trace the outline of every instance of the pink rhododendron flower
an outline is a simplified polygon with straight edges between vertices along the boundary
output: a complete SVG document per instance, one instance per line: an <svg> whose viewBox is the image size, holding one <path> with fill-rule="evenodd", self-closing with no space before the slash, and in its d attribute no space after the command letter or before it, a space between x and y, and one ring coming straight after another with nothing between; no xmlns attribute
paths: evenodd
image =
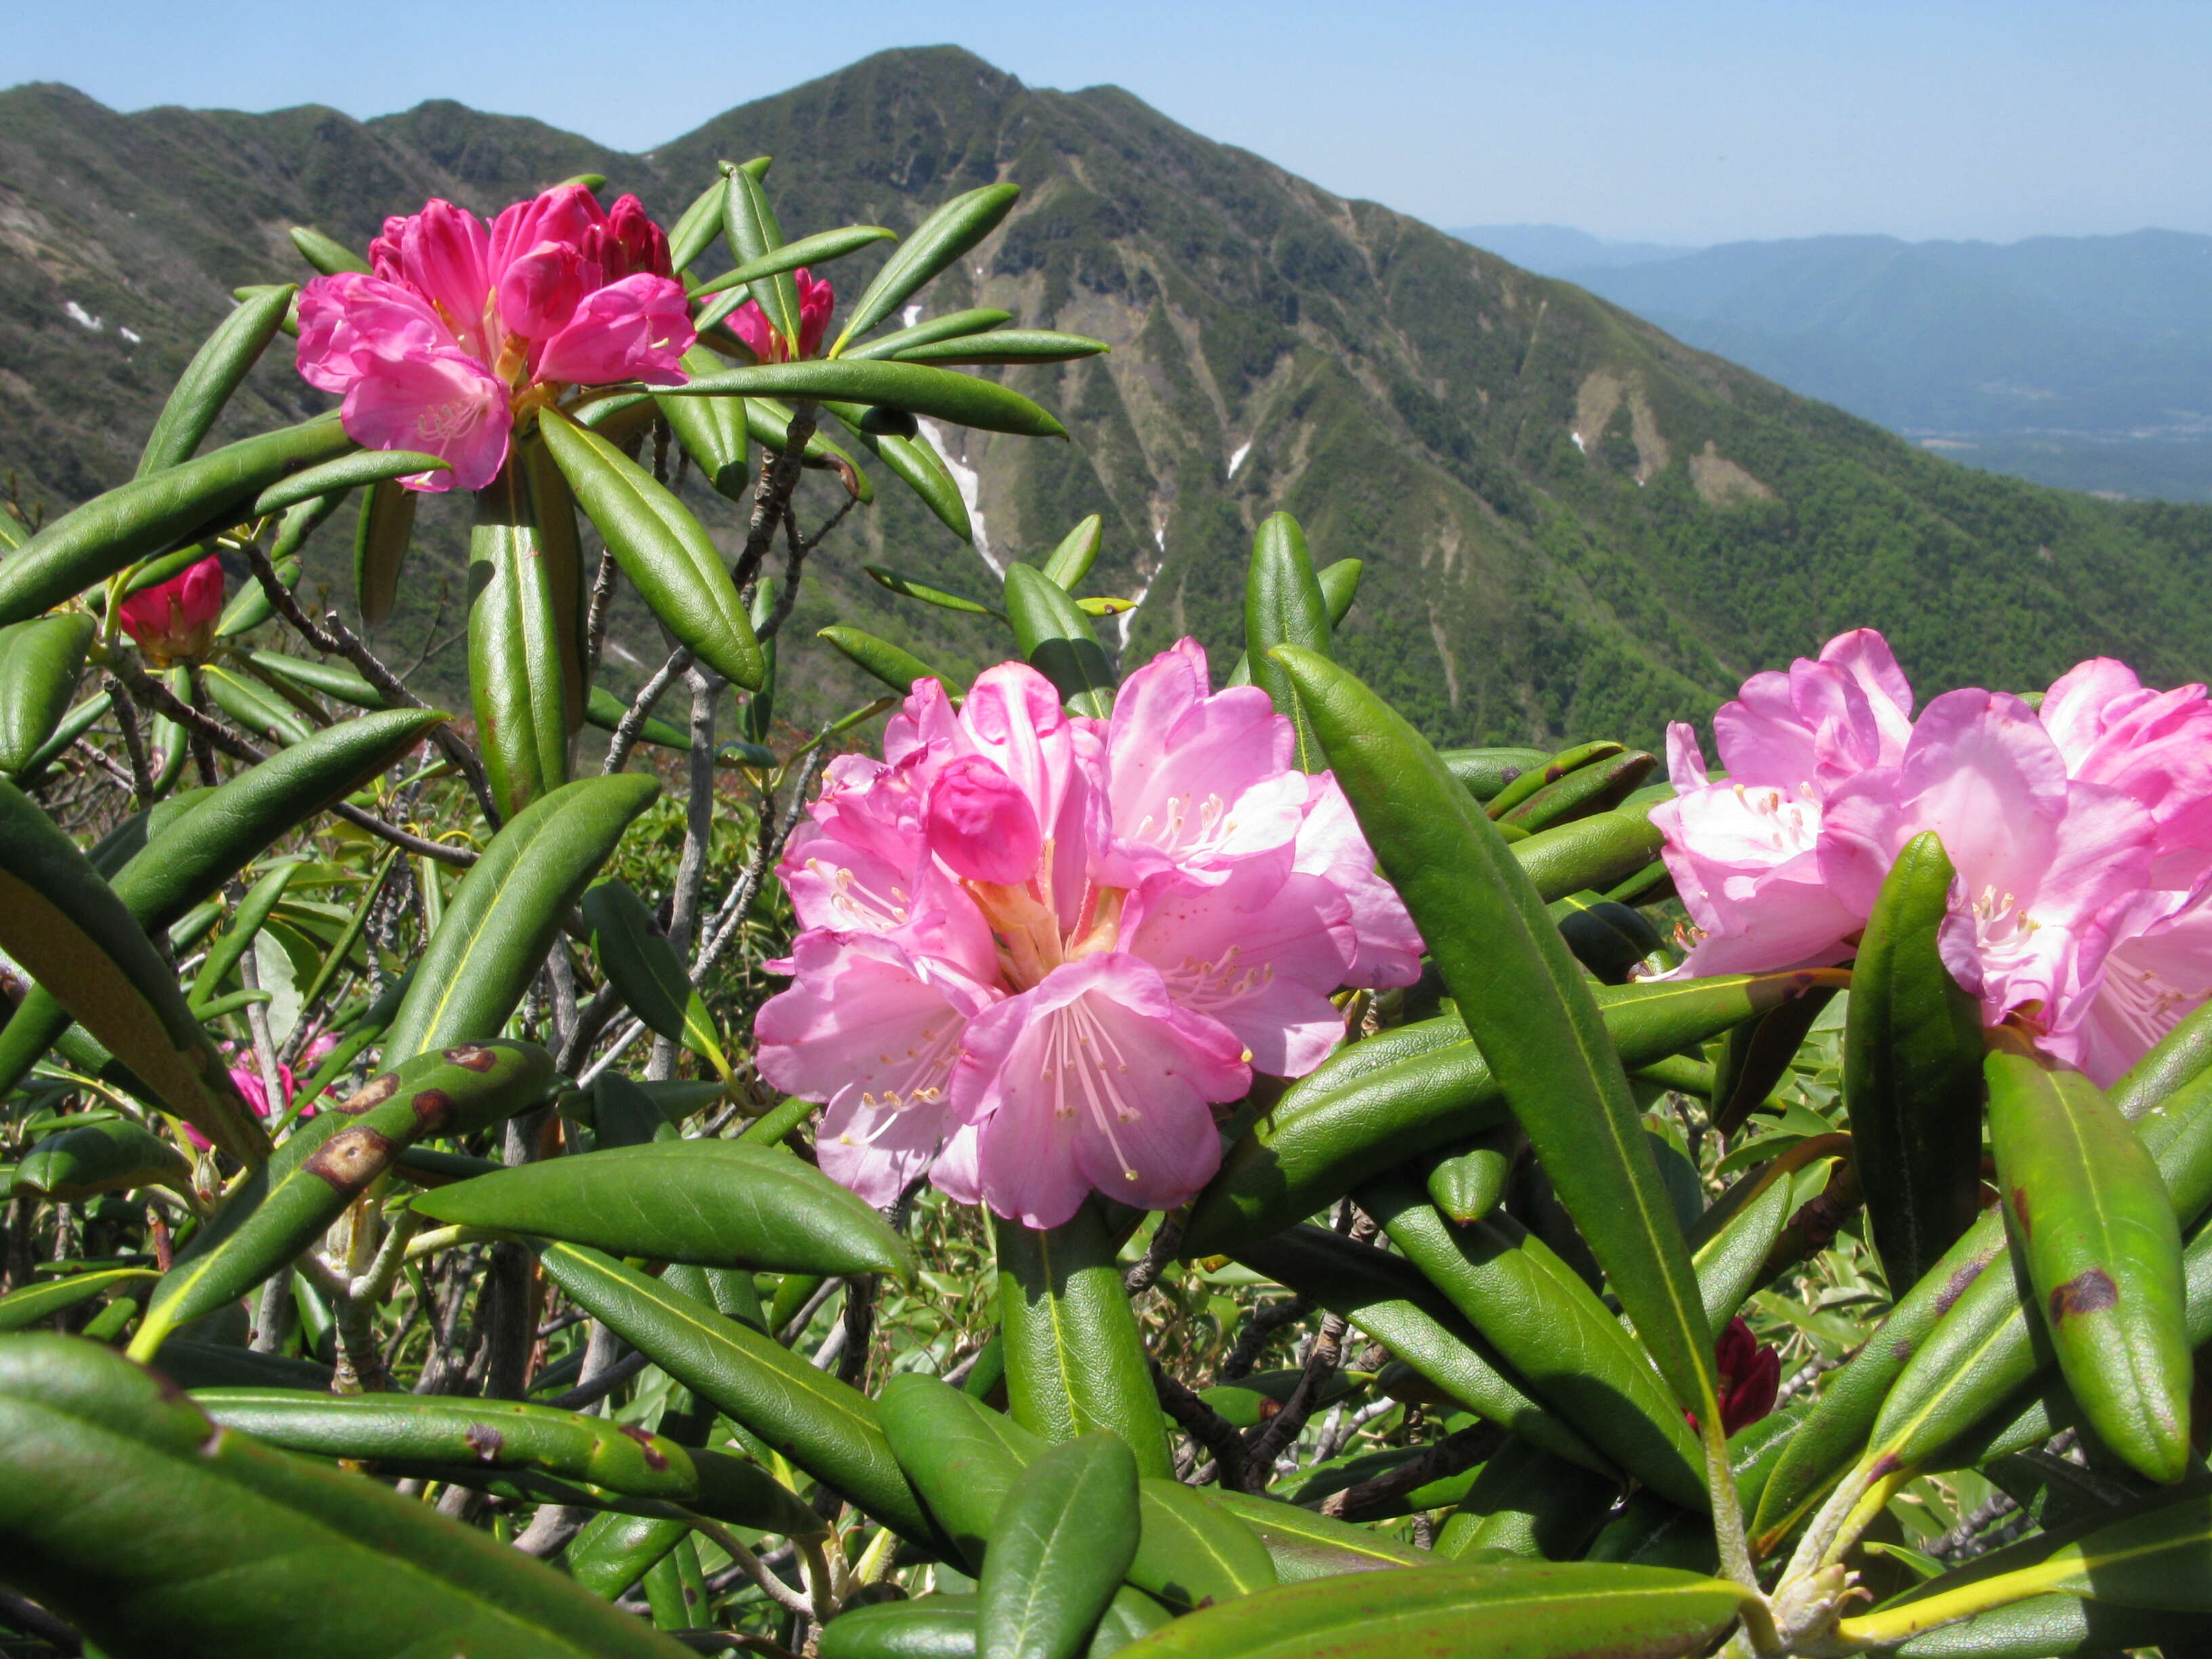
<svg viewBox="0 0 2212 1659"><path fill-rule="evenodd" d="M273 1115L268 1092L257 1065L229 1068L229 1077L256 1116L265 1121ZM296 1079L290 1066L279 1063L279 1080L283 1097L283 1108L288 1109L296 1091ZM195 1146L204 1150L210 1144L197 1129L186 1124L185 1133ZM302 1110L301 1116L314 1115L314 1109L311 1105Z"/></svg>
<svg viewBox="0 0 2212 1659"><path fill-rule="evenodd" d="M803 266L793 273L799 294L800 328L799 358L813 358L819 352L835 305L835 291L830 281L816 278ZM781 331L772 326L757 301L748 300L727 317L728 326L750 347L763 363L777 363L792 360L787 343Z"/></svg>
<svg viewBox="0 0 2212 1659"><path fill-rule="evenodd" d="M416 449L447 459L453 470L407 478L409 488L429 491L488 486L504 463L515 416L557 397L563 386L638 380L653 386L681 384L680 357L695 339L683 288L672 276L666 239L631 196L604 211L589 191L572 184L509 207L489 224L447 202L433 199L417 215L391 217L368 251L374 274L346 273L314 278L301 292L298 368L313 386L344 397L340 416L349 434L368 447Z"/></svg>
<svg viewBox="0 0 2212 1659"><path fill-rule="evenodd" d="M2013 696L1966 690L1938 697L1913 721L1909 690L1879 636L1864 630L1829 643L1820 662L1755 678L1714 720L1729 779L1710 782L1689 727L1674 727L1668 742L1677 798L1654 810L1668 864L1698 933L1682 971L1698 974L1819 965L1848 958L1897 854L1917 834L1937 832L1957 872L1940 945L1948 969L1981 1003L1985 1021L2014 1020L2056 1057L2109 1083L2212 990L2212 708L2201 685L2155 692L2110 659L2083 663L2054 684L2037 711Z"/></svg>
<svg viewBox="0 0 2212 1659"><path fill-rule="evenodd" d="M162 667L173 661L195 661L207 655L224 605L225 582L219 559L210 555L168 580L141 591L121 601L117 621L155 667Z"/></svg>
<svg viewBox="0 0 2212 1659"><path fill-rule="evenodd" d="M786 964L793 984L763 1006L756 1026L762 1073L788 1093L827 1103L817 1148L823 1170L874 1203L887 1204L925 1170L950 1194L1042 1228L1066 1222L1092 1189L1149 1208L1179 1205L1211 1178L1221 1154L1211 1106L1243 1097L1255 1069L1291 1078L1318 1066L1343 1032L1330 993L1343 984L1408 984L1419 974L1420 939L1375 865L1334 781L1295 770L1291 728L1256 687L1209 693L1203 650L1187 640L1127 678L1107 721L1069 714L1044 677L1018 663L983 673L956 713L937 682L921 681L885 732L884 761L841 757L780 868L803 929Z"/></svg>

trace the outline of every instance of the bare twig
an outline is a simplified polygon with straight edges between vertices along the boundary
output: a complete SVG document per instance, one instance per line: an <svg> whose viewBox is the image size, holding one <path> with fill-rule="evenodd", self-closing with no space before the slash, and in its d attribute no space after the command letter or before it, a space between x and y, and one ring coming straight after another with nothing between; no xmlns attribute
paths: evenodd
<svg viewBox="0 0 2212 1659"><path fill-rule="evenodd" d="M749 589L757 580L781 518L789 511L791 498L798 481L805 449L817 428L817 414L813 404L803 401L795 405L781 451L761 471L750 521L746 544L733 571L733 581L741 592Z"/></svg>
<svg viewBox="0 0 2212 1659"><path fill-rule="evenodd" d="M587 607L586 651L587 673L595 679L601 661L619 568L610 549L601 550Z"/></svg>
<svg viewBox="0 0 2212 1659"><path fill-rule="evenodd" d="M641 729L663 693L690 667L691 654L687 647L678 647L633 701L612 735L602 774L610 775L622 769L636 743Z"/></svg>
<svg viewBox="0 0 2212 1659"><path fill-rule="evenodd" d="M1184 1211L1163 1213L1144 1256L1124 1273L1124 1291L1133 1297L1151 1288L1170 1261L1173 1261L1178 1253L1183 1231Z"/></svg>
<svg viewBox="0 0 2212 1659"><path fill-rule="evenodd" d="M1156 1390L1163 1410L1200 1446L1212 1453L1221 1485L1234 1489L1243 1488L1246 1467L1246 1449L1241 1433L1203 1400L1168 1373L1154 1359L1152 1365Z"/></svg>
<svg viewBox="0 0 2212 1659"><path fill-rule="evenodd" d="M155 792L153 774L132 701L126 696L124 685L112 672L105 676L112 709L116 718L130 765L134 796L140 811L152 805Z"/></svg>
<svg viewBox="0 0 2212 1659"><path fill-rule="evenodd" d="M1504 1441L1505 1432L1495 1425L1480 1422L1431 1444L1425 1452L1383 1474L1333 1492L1316 1506L1322 1515L1352 1522L1379 1517L1401 1498L1420 1487L1487 1460Z"/></svg>
<svg viewBox="0 0 2212 1659"><path fill-rule="evenodd" d="M1216 1375L1216 1383L1237 1380L1249 1374L1275 1333L1307 1317L1315 1304L1306 1297L1297 1296L1256 1309L1247 1320L1235 1346Z"/></svg>

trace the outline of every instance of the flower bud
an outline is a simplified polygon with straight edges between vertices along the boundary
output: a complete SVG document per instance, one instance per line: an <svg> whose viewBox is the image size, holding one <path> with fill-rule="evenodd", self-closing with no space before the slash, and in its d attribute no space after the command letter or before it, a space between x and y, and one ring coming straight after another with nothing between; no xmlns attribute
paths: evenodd
<svg viewBox="0 0 2212 1659"><path fill-rule="evenodd" d="M950 763L931 787L927 818L929 848L953 874L965 879L1010 887L1025 882L1036 869L1042 853L1042 836L1035 811L1025 793L996 765L981 756L969 756Z"/></svg>
<svg viewBox="0 0 2212 1659"><path fill-rule="evenodd" d="M121 602L118 623L155 667L164 667L173 661L195 661L207 655L225 601L224 579L218 558L210 555L171 580L137 592Z"/></svg>

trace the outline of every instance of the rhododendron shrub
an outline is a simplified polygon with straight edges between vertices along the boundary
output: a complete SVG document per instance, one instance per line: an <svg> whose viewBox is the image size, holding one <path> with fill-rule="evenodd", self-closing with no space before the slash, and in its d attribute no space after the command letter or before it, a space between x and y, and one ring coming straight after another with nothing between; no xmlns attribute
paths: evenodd
<svg viewBox="0 0 2212 1659"><path fill-rule="evenodd" d="M408 201L361 247L295 228L316 277L244 289L151 426L136 480L79 508L0 522L0 1647L28 1654L1003 1654L1756 1656L2196 1649L2205 1621L2202 1353L2212 1275L2212 710L2098 658L2032 697L1944 687L1920 703L1879 634L1861 629L1744 685L1713 720L1719 770L1681 726L1656 755L1582 732L1443 755L1358 676L1433 620L1364 611L1358 544L1316 559L1287 514L1255 530L1239 629L1152 652L1111 643L1171 638L1128 592L1121 508L1062 528L994 509L991 562L939 438L990 433L986 495L1059 421L1034 398L1109 343L1000 324L1030 283L985 245L1021 192L994 181L910 213L904 155L866 192L895 225L780 228L767 158L722 164L662 221L587 177L492 214ZM422 584L416 518L468 516L467 695L387 647ZM295 312L309 419L199 453ZM863 574L936 616L911 638L817 615ZM860 549L922 533L979 600L861 562ZM1301 474L1302 495L1350 489L1336 445ZM928 510L868 523L896 489ZM884 690L823 708L858 672ZM959 261L957 309L927 285Z"/></svg>

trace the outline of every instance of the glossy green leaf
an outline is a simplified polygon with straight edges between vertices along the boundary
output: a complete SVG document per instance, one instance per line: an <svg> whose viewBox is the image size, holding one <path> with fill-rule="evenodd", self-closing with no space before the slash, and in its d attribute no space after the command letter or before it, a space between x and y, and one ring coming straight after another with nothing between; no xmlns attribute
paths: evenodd
<svg viewBox="0 0 2212 1659"><path fill-rule="evenodd" d="M540 1258L544 1271L566 1293L686 1387L901 1536L929 1548L940 1547L918 1499L890 1452L873 1401L763 1336L588 1247L557 1243L548 1246Z"/></svg>
<svg viewBox="0 0 2212 1659"><path fill-rule="evenodd" d="M1139 1525L1136 1462L1127 1445L1111 1433L1091 1433L1045 1449L1024 1469L1004 1498L994 1519L979 1583L978 1653L988 1659L1070 1659L1081 1651L1135 1554Z"/></svg>
<svg viewBox="0 0 2212 1659"><path fill-rule="evenodd" d="M1036 437L1066 437L1065 428L1056 418L1028 398L991 380L921 364L890 360L801 361L731 368L670 390L669 396L702 395L835 399L889 407L980 430Z"/></svg>
<svg viewBox="0 0 2212 1659"><path fill-rule="evenodd" d="M304 692L313 693L363 709L380 710L388 707L386 697L357 672L342 663L313 660L270 650L254 650L247 655L252 666Z"/></svg>
<svg viewBox="0 0 2212 1659"><path fill-rule="evenodd" d="M199 349L174 386L146 442L135 476L141 477L185 461L195 453L234 393L279 329L298 289L293 284L265 288L233 309Z"/></svg>
<svg viewBox="0 0 2212 1659"><path fill-rule="evenodd" d="M774 398L757 396L744 398L744 406L749 433L767 455L780 454L787 444L791 410ZM873 502L872 484L847 452L822 435L818 430L808 438L802 463L809 469L835 471L842 475L848 473L861 504Z"/></svg>
<svg viewBox="0 0 2212 1659"><path fill-rule="evenodd" d="M1444 1221L1412 1181L1394 1175L1359 1188L1359 1205L1382 1224L1397 1247L1512 1366L1534 1395L1569 1422L1605 1456L1682 1508L1706 1508L1701 1455L1682 1414L1643 1351L1571 1267L1509 1217L1461 1227Z"/></svg>
<svg viewBox="0 0 2212 1659"><path fill-rule="evenodd" d="M1279 1577L1267 1544L1225 1504L1225 1490L1203 1491L1169 1478L1146 1477L1139 1481L1142 1535L1127 1575L1132 1583L1176 1606L1186 1607L1217 1603L1267 1589Z"/></svg>
<svg viewBox="0 0 2212 1659"><path fill-rule="evenodd" d="M1813 1146L1804 1142L1745 1177L1705 1210L1687 1231L1692 1259L1709 1322L1716 1328L1723 1328L1753 1291L1763 1287L1772 1251L1797 1206L1798 1152Z"/></svg>
<svg viewBox="0 0 2212 1659"><path fill-rule="evenodd" d="M674 1139L614 1148L526 1164L439 1189L415 1201L417 1211L449 1223L525 1232L591 1246L616 1255L711 1266L830 1274L887 1273L908 1279L915 1267L910 1246L866 1202L786 1152L719 1139Z"/></svg>
<svg viewBox="0 0 2212 1659"><path fill-rule="evenodd" d="M862 336L901 309L914 294L938 273L981 242L1004 219L1020 194L1018 185L1000 182L969 191L936 209L911 233L854 303L842 332L829 355L841 356L846 341Z"/></svg>
<svg viewBox="0 0 2212 1659"><path fill-rule="evenodd" d="M1611 740L1598 740L1576 745L1549 757L1540 767L1527 770L1509 782L1487 804L1487 814L1494 820L1500 819L1527 799L1577 770L1624 753L1625 745Z"/></svg>
<svg viewBox="0 0 2212 1659"><path fill-rule="evenodd" d="M1004 622L1006 618L1002 611L983 602L873 564L866 564L862 568L877 584L896 594L955 612L990 617Z"/></svg>
<svg viewBox="0 0 2212 1659"><path fill-rule="evenodd" d="M1997 1047L1987 1059L1990 1134L2012 1243L2025 1264L2063 1376L2105 1444L2147 1478L2168 1485L2181 1479L2188 1465L2191 1358L2185 1328L2180 1234L2172 1206L2152 1156L2131 1128L2086 1077L2049 1068L2023 1044Z"/></svg>
<svg viewBox="0 0 2212 1659"><path fill-rule="evenodd" d="M55 734L68 711L97 624L89 613L78 612L39 617L0 629L0 771L22 771Z"/></svg>
<svg viewBox="0 0 2212 1659"><path fill-rule="evenodd" d="M15 1194L36 1194L63 1201L78 1201L105 1193L160 1185L188 1190L191 1166L173 1145L128 1119L112 1119L61 1130L41 1138L16 1164L13 1184Z"/></svg>
<svg viewBox="0 0 2212 1659"><path fill-rule="evenodd" d="M659 413L710 487L729 500L743 504L747 497L750 463L750 441L743 401L686 398L661 398L655 400ZM681 362L687 376L696 377L720 371L722 361L708 347L695 345L684 353Z"/></svg>
<svg viewBox="0 0 2212 1659"><path fill-rule="evenodd" d="M410 544L419 495L392 480L373 485L364 495L356 526L354 556L356 600L363 623L371 627L380 627L390 620L396 603L398 586Z"/></svg>
<svg viewBox="0 0 2212 1659"><path fill-rule="evenodd" d="M44 1280L0 1296L0 1333L18 1331L113 1291L129 1291L151 1284L161 1276L150 1268L124 1267L77 1273Z"/></svg>
<svg viewBox="0 0 2212 1659"><path fill-rule="evenodd" d="M1093 1203L1087 1202L1068 1223L1042 1231L1002 1218L994 1219L1001 1328L1005 1338L1009 1405L1015 1421L1055 1444L1101 1429L1116 1433L1131 1445L1140 1474L1165 1477L1173 1468L1145 1349L1112 1247Z"/></svg>
<svg viewBox="0 0 2212 1659"><path fill-rule="evenodd" d="M1699 1652L1735 1620L1743 1591L1711 1577L1666 1570L1582 1564L1432 1567L1298 1582L1183 1618L1122 1651L1134 1659L1303 1659L1324 1652L1340 1659L1400 1659L1409 1653L1449 1654L1455 1659L1669 1659Z"/></svg>
<svg viewBox="0 0 2212 1659"><path fill-rule="evenodd" d="M1286 1583L1388 1567L1426 1565L1431 1556L1385 1534L1345 1522L1271 1498L1220 1489L1207 1494L1214 1503L1242 1522L1258 1538L1270 1557L1279 1581Z"/></svg>
<svg viewBox="0 0 2212 1659"><path fill-rule="evenodd" d="M322 275L369 272L370 267L364 258L324 233L312 228L295 226L289 228L289 238L302 258Z"/></svg>
<svg viewBox="0 0 2212 1659"><path fill-rule="evenodd" d="M897 350L896 361L945 366L973 366L1053 364L1085 359L1110 350L1106 343L1073 333L1039 329L1002 329L985 333L912 344Z"/></svg>
<svg viewBox="0 0 2212 1659"><path fill-rule="evenodd" d="M574 781L530 805L499 831L447 901L445 914L420 958L415 978L386 1036L384 1053L388 1064L433 1048L486 1039L498 1033L537 974L568 913L631 823L659 793L657 781L644 775L623 774Z"/></svg>
<svg viewBox="0 0 2212 1659"><path fill-rule="evenodd" d="M139 928L167 929L276 842L410 752L444 716L440 711L410 709L365 715L314 734L307 740L235 775L196 800L184 816L157 823L143 849L115 874L112 894ZM69 1018L42 977L0 1032L0 1075L12 1085L66 1030ZM103 1036L101 1040L157 1089L156 1080ZM157 821L174 809L172 802L155 810ZM164 967L161 978L173 989L173 977Z"/></svg>
<svg viewBox="0 0 2212 1659"><path fill-rule="evenodd" d="M775 270L770 255L783 245L782 233L765 195L759 173L742 167L731 170L726 177L722 227L732 252L741 267L759 265L767 272L750 283L750 296L759 304L770 325L784 337L790 355L797 356L800 349L801 323L796 283L788 269Z"/></svg>
<svg viewBox="0 0 2212 1659"><path fill-rule="evenodd" d="M1103 541L1103 518L1093 513L1079 522L1062 539L1040 567L1042 575L1071 594L1088 574L1097 557Z"/></svg>
<svg viewBox="0 0 2212 1659"><path fill-rule="evenodd" d="M588 635L591 571L596 565L596 554L588 565L579 529L574 495L544 443L533 435L514 445L510 466L519 482L516 520L534 526L536 554L544 564L561 668L562 709L568 735L573 737L582 727L587 684L592 674Z"/></svg>
<svg viewBox="0 0 2212 1659"><path fill-rule="evenodd" d="M1006 579L1006 613L1024 659L1054 684L1066 704L1079 714L1104 720L1110 714L1115 679L1090 622L1066 592L1030 567L1017 564L1008 568Z"/></svg>
<svg viewBox="0 0 2212 1659"><path fill-rule="evenodd" d="M112 489L49 523L0 564L0 627L19 622L49 610L99 580L191 537L211 521L245 507L266 487L288 473L341 455L355 447L333 415L236 442Z"/></svg>
<svg viewBox="0 0 2212 1659"><path fill-rule="evenodd" d="M500 483L477 495L477 518L470 539L468 654L470 689L487 781L502 817L508 819L568 781L568 750L562 644L553 592L554 578L533 526L518 512L512 471Z"/></svg>
<svg viewBox="0 0 2212 1659"><path fill-rule="evenodd" d="M698 195L668 231L672 270L681 273L704 252L720 232L726 185L720 177Z"/></svg>
<svg viewBox="0 0 2212 1659"><path fill-rule="evenodd" d="M1469 1146L1437 1159L1425 1179L1429 1199L1447 1219L1464 1224L1483 1220L1498 1206L1522 1140L1516 1126L1501 1123L1479 1133Z"/></svg>
<svg viewBox="0 0 2212 1659"><path fill-rule="evenodd" d="M1478 801L1489 802L1523 774L1542 766L1549 757L1544 750L1523 748L1458 749L1439 751L1439 760Z"/></svg>
<svg viewBox="0 0 2212 1659"><path fill-rule="evenodd" d="M214 1216L199 1229L155 1290L131 1353L139 1358L154 1353L167 1333L238 1297L308 1249L369 1184L391 1168L400 1150L418 1139L474 1133L540 1102L552 1081L551 1058L535 1044L501 1042L458 1045L416 1056L377 1076L338 1106L302 1123L263 1167L233 1188Z"/></svg>
<svg viewBox="0 0 2212 1659"><path fill-rule="evenodd" d="M1012 321L1012 313L983 307L949 313L879 336L861 344L830 354L846 361L871 361L893 357L911 346L983 332Z"/></svg>
<svg viewBox="0 0 2212 1659"><path fill-rule="evenodd" d="M1610 756L1571 771L1497 817L1499 822L1514 823L1533 834L1614 808L1633 793L1656 765L1656 757L1646 751L1631 750Z"/></svg>
<svg viewBox="0 0 2212 1659"><path fill-rule="evenodd" d="M1603 891L1658 859L1661 844L1660 833L1645 820L1621 812L1603 812L1538 832L1510 843L1511 855L1534 886L1537 896L1544 904L1585 889Z"/></svg>
<svg viewBox="0 0 2212 1659"><path fill-rule="evenodd" d="M1954 872L1938 837L1931 832L1916 837L1899 854L1872 911L1855 962L1844 1043L1844 1097L1873 1236L1891 1285L1917 1283L1979 1213L1983 1038L1978 1002L1953 981L1937 948Z"/></svg>
<svg viewBox="0 0 2212 1659"><path fill-rule="evenodd" d="M1910 1638L1893 1650L1899 1659L2105 1659L2107 1656L2172 1644L2167 1651L2183 1655L2201 1631L2201 1623L2194 1614L2157 1612L2088 1601L2069 1595L2057 1593L2028 1599Z"/></svg>
<svg viewBox="0 0 2212 1659"><path fill-rule="evenodd" d="M0 1348L0 1538L10 1583L75 1625L106 1651L216 1659L267 1650L362 1659L466 1652L474 1659L648 1659L685 1650L496 1540L371 1484L261 1447L247 1436L220 1431L198 1407L111 1351L71 1338L22 1337Z"/></svg>
<svg viewBox="0 0 2212 1659"><path fill-rule="evenodd" d="M1662 940L1647 919L1633 909L1586 890L1551 902L1547 908L1574 957L1600 981L1612 985L1627 982L1638 965L1664 948Z"/></svg>
<svg viewBox="0 0 2212 1659"><path fill-rule="evenodd" d="M946 528L963 543L973 541L973 522L960 488L931 446L915 435L871 430L871 411L854 404L834 401L823 404L853 432L856 441L883 461L923 502Z"/></svg>
<svg viewBox="0 0 2212 1659"><path fill-rule="evenodd" d="M765 671L760 647L718 550L701 525L665 488L601 435L550 411L539 422L548 449L623 569L658 617L705 665L738 685L757 689Z"/></svg>
<svg viewBox="0 0 2212 1659"><path fill-rule="evenodd" d="M269 1142L228 1079L227 1068L188 1008L172 972L124 902L98 875L64 834L12 784L0 784L0 946L67 1017L76 1019L160 1096L168 1109L234 1156L252 1164L266 1155ZM24 1016L20 1006L0 1036L13 1036Z"/></svg>
<svg viewBox="0 0 2212 1659"><path fill-rule="evenodd" d="M1326 768L1320 744L1288 669L1268 653L1285 643L1306 648L1326 659L1333 629L1301 527L1288 514L1279 512L1265 520L1255 534L1246 583L1244 619L1247 658L1254 683L1267 692L1278 712L1291 720L1296 736L1295 760L1300 769L1311 773Z"/></svg>
<svg viewBox="0 0 2212 1659"><path fill-rule="evenodd" d="M1568 1462L1523 1441L1510 1441L1486 1462L1458 1505L1437 1531L1437 1553L1471 1561L1486 1559L1482 1552L1501 1552L1522 1558L1562 1560L1577 1559L1620 1495L1620 1481Z"/></svg>
<svg viewBox="0 0 2212 1659"><path fill-rule="evenodd" d="M221 665L209 664L198 669L198 678L211 701L231 720L254 738L288 748L306 741L317 728L283 696L268 691L251 677Z"/></svg>
<svg viewBox="0 0 2212 1659"><path fill-rule="evenodd" d="M592 686L586 700L585 717L587 723L611 732L617 729L628 712L628 706L602 686ZM648 717L639 728L639 741L676 749L689 749L689 732L658 717Z"/></svg>
<svg viewBox="0 0 2212 1659"><path fill-rule="evenodd" d="M290 474L264 489L254 499L246 516L257 519L275 515L326 497L341 496L355 488L426 473L434 474L450 471L449 464L437 455L404 450L361 450Z"/></svg>
<svg viewBox="0 0 2212 1659"><path fill-rule="evenodd" d="M626 884L611 880L596 885L585 895L580 908L602 970L627 1005L653 1030L705 1059L726 1079L732 1072L710 1013L680 960L643 902Z"/></svg>
<svg viewBox="0 0 2212 1659"><path fill-rule="evenodd" d="M58 757L108 714L112 706L112 696L104 690L71 707L59 723L52 737L15 773L18 782L34 785Z"/></svg>
<svg viewBox="0 0 2212 1659"><path fill-rule="evenodd" d="M916 681L935 678L951 694L959 690L953 681L898 647L856 629L840 624L821 629L817 636L827 640L854 664L902 695L910 692Z"/></svg>
<svg viewBox="0 0 2212 1659"><path fill-rule="evenodd" d="M1338 1314L1459 1404L1577 1463L1603 1471L1607 1461L1575 1431L1537 1401L1508 1373L1504 1361L1424 1276L1405 1259L1353 1243L1328 1229L1308 1224L1294 1227L1235 1249L1235 1259Z"/></svg>
<svg viewBox="0 0 2212 1659"><path fill-rule="evenodd" d="M709 298L763 278L827 262L881 240L896 240L895 233L883 227L854 225L817 233L778 246L705 283L691 294L695 301ZM702 311L699 314L701 328L726 313Z"/></svg>
<svg viewBox="0 0 2212 1659"><path fill-rule="evenodd" d="M1460 1020L1448 1018L1401 1028L1352 1045L1291 1087L1273 1112L1253 1126L1225 1154L1220 1171L1194 1204L1183 1241L1187 1255L1219 1254L1289 1227L1328 1206L1358 1184L1409 1158L1436 1151L1508 1119L1502 1095L1489 1067ZM1700 1042L1833 976L1816 970L1595 988L1601 1018L1615 1049L1630 1066L1652 1060Z"/></svg>

